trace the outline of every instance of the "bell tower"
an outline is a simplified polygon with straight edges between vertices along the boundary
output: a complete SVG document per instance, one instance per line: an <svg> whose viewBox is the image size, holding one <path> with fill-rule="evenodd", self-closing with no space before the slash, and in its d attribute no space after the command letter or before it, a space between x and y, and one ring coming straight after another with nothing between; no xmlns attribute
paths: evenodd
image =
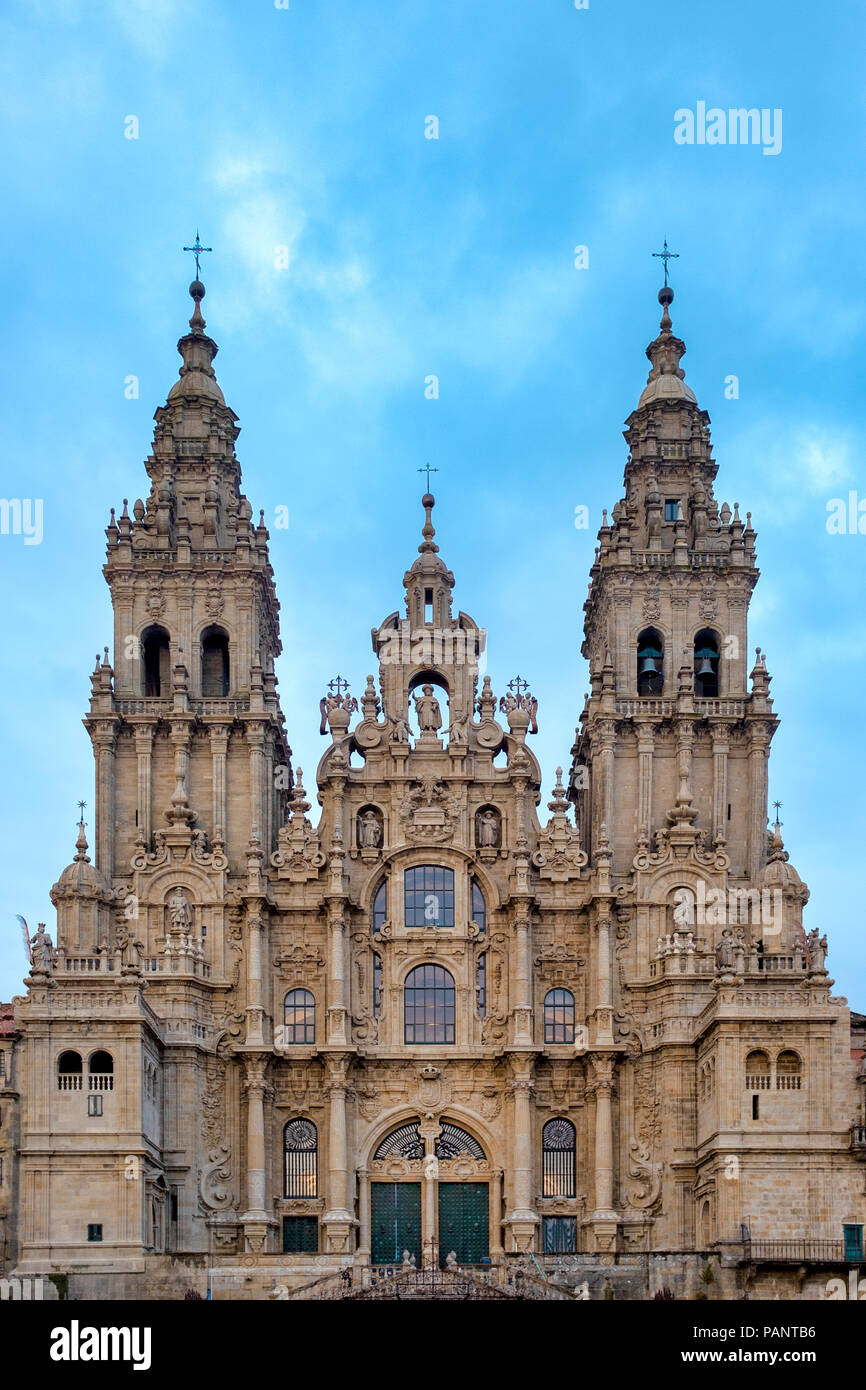
<svg viewBox="0 0 866 1390"><path fill-rule="evenodd" d="M288 752L276 691L274 659L280 653L279 616L263 512L254 527L235 452L238 419L226 403L212 367L218 346L206 333L201 308L205 287L197 278L189 287L194 306L188 332L177 342L183 365L165 404L156 410L153 449L145 464L151 485L148 497L109 521L105 570L114 609L114 658L96 664L88 726L97 762L96 866L109 877L128 874L132 854L152 851L154 835L185 826L237 861L251 843L274 849L282 794L289 789ZM249 799L231 795L230 781L249 778ZM246 769L233 771L241 755Z"/></svg>
<svg viewBox="0 0 866 1390"><path fill-rule="evenodd" d="M636 849L647 848L657 833L683 835L728 859L732 876L753 881L766 861L767 757L776 725L765 662L759 650L751 675L747 676L747 611L758 574L750 512L742 521L738 505L718 504L713 490L717 466L712 456L708 416L683 378L684 341L674 335L669 311L674 291L667 285L658 294L663 309L659 334L646 350L652 369L624 433L629 450L624 479L624 497L603 515L586 604L584 655L590 662L591 691L581 718L572 783L579 801L587 851L609 839L616 873L627 870Z"/></svg>

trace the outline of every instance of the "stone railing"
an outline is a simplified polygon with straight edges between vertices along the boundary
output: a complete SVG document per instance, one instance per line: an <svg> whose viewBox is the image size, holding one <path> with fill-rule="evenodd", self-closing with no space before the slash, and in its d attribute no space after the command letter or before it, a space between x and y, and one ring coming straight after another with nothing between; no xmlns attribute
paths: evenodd
<svg viewBox="0 0 866 1390"><path fill-rule="evenodd" d="M745 1258L750 1261L778 1263L842 1262L846 1259L843 1240L802 1239L792 1240L747 1240L744 1245Z"/></svg>
<svg viewBox="0 0 866 1390"><path fill-rule="evenodd" d="M674 698L648 697L629 699L616 700L616 714L620 717L633 717L639 715L654 719L671 718L677 713L677 702ZM740 699L729 699L721 697L693 699L695 716L700 718L727 717L742 719L745 714L745 701Z"/></svg>
<svg viewBox="0 0 866 1390"><path fill-rule="evenodd" d="M145 697L119 698L114 701L114 709L122 715L146 714L157 717L172 713L174 706L173 700L159 696L147 696ZM191 712L204 716L232 716L243 713L249 709L249 701L242 699L220 698L201 698L189 696L189 707Z"/></svg>

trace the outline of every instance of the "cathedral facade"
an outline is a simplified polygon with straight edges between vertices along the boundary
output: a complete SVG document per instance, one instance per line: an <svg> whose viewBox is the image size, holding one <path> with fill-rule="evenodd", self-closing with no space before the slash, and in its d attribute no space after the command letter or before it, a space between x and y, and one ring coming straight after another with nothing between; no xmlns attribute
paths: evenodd
<svg viewBox="0 0 866 1390"><path fill-rule="evenodd" d="M179 378L157 413L147 499L110 516L105 570L114 609L114 650L97 659L85 724L94 748L96 789L93 845L80 824L74 860L55 883L56 941L39 929L26 996L16 1001L16 1267L21 1274L74 1271L81 1291L156 1291L180 1277L303 1292L338 1278L356 1288L380 1268L506 1270L520 1260L527 1280L640 1268L725 1269L731 1290L785 1274L784 1243L804 1243L801 1263L862 1261L866 1198L866 1021L831 992L825 935L802 927L808 893L768 817L768 755L777 722L764 655L748 659L747 613L758 574L752 518L716 501L708 417L685 382L666 289L646 387L627 422L624 494L602 521L586 605L584 646L591 682L567 765L547 786L531 746L539 705L520 677L496 692L483 672L484 630L453 603L454 576L441 557L428 493L419 548L390 612L372 629L373 671L354 692L337 676L322 694L321 725L327 745L313 779L293 767L273 664L282 647L267 528L241 491L236 419L217 384L197 279Z"/></svg>

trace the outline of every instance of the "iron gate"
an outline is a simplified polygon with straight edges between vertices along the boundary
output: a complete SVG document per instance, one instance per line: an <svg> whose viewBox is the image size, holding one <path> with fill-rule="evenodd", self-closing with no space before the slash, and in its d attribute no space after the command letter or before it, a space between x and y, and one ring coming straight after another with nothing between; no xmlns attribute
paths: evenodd
<svg viewBox="0 0 866 1390"><path fill-rule="evenodd" d="M453 1183L439 1183L439 1242L440 1264L444 1266L448 1253L454 1251L459 1265L476 1264L489 1255L489 1207L488 1184L467 1182Z"/></svg>
<svg viewBox="0 0 866 1390"><path fill-rule="evenodd" d="M401 1263L404 1249L414 1254L418 1265L421 1265L421 1183L393 1183L372 1182L371 1187L371 1258L373 1264Z"/></svg>

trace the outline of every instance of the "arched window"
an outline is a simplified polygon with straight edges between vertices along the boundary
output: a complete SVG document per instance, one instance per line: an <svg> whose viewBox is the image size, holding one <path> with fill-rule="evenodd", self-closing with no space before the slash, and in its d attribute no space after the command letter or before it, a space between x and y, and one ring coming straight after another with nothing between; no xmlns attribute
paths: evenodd
<svg viewBox="0 0 866 1390"><path fill-rule="evenodd" d="M75 1051L64 1051L58 1059L58 1089L63 1090L82 1090L82 1075L83 1069L81 1055Z"/></svg>
<svg viewBox="0 0 866 1390"><path fill-rule="evenodd" d="M786 1050L779 1053L776 1062L776 1090L801 1090L802 1067L801 1060L798 1054L791 1050Z"/></svg>
<svg viewBox="0 0 866 1390"><path fill-rule="evenodd" d="M700 1244L703 1249L708 1249L711 1243L712 1230L711 1207L709 1199L706 1199L702 1204L700 1213L699 1228Z"/></svg>
<svg viewBox="0 0 866 1390"><path fill-rule="evenodd" d="M659 695L663 692L664 678L664 643L661 634L654 628L647 628L639 635L637 646L637 690L639 696L648 696Z"/></svg>
<svg viewBox="0 0 866 1390"><path fill-rule="evenodd" d="M487 994L487 955L486 951L479 954L476 965L476 996L478 1013L481 1018L486 1017Z"/></svg>
<svg viewBox="0 0 866 1390"><path fill-rule="evenodd" d="M486 1157L483 1148L466 1130L444 1119L441 1124L441 1132L435 1143L435 1156L441 1160L446 1160L464 1156L483 1161Z"/></svg>
<svg viewBox="0 0 866 1390"><path fill-rule="evenodd" d="M407 869L404 876L404 906L406 927L454 927L454 872L449 868L425 865Z"/></svg>
<svg viewBox="0 0 866 1390"><path fill-rule="evenodd" d="M486 904L483 892L477 882L473 880L471 886L471 919L478 927L481 934L486 933L486 921L487 915Z"/></svg>
<svg viewBox="0 0 866 1390"><path fill-rule="evenodd" d="M372 908L372 927L373 933L378 933L387 920L387 883L384 879L375 893Z"/></svg>
<svg viewBox="0 0 866 1390"><path fill-rule="evenodd" d="M201 639L201 692L203 698L222 698L228 695L230 682L229 659L229 640L227 634L220 628L213 627L205 630Z"/></svg>
<svg viewBox="0 0 866 1390"><path fill-rule="evenodd" d="M697 633L694 640L694 685L696 694L705 697L716 697L719 693L719 644L715 633L708 628Z"/></svg>
<svg viewBox="0 0 866 1390"><path fill-rule="evenodd" d="M307 1119L293 1119L286 1124L284 1130L284 1197L289 1198L315 1198L317 1194L317 1130L313 1122Z"/></svg>
<svg viewBox="0 0 866 1390"><path fill-rule="evenodd" d="M574 1197L576 1193L576 1133L574 1125L564 1117L548 1120L542 1130L543 1183L542 1191L543 1197Z"/></svg>
<svg viewBox="0 0 866 1390"><path fill-rule="evenodd" d="M770 1088L771 1081L770 1074L770 1059L766 1052L760 1050L756 1050L749 1053L746 1058L745 1068L746 1078L746 1089L750 1091L756 1091Z"/></svg>
<svg viewBox="0 0 866 1390"><path fill-rule="evenodd" d="M305 989L295 989L286 994L284 1008L284 1039L287 1044L313 1044L315 1040L315 1002L313 994Z"/></svg>
<svg viewBox="0 0 866 1390"><path fill-rule="evenodd" d="M453 1044L455 1040L455 1016L456 1012L454 979L448 971L441 966L433 964L424 964L416 967L407 974L404 987L404 1041L408 1044Z"/></svg>
<svg viewBox="0 0 866 1390"><path fill-rule="evenodd" d="M382 986L383 982L382 971L382 959L380 953L374 952L372 962L373 1015L377 1018L381 1015L382 993Z"/></svg>
<svg viewBox="0 0 866 1390"><path fill-rule="evenodd" d="M166 630L158 626L154 626L143 632L141 640L142 664L142 689L144 695L157 697L171 694L170 638Z"/></svg>
<svg viewBox="0 0 866 1390"><path fill-rule="evenodd" d="M544 1000L544 1043L574 1043L575 1011L574 996L569 990L562 988L554 988L547 993Z"/></svg>
<svg viewBox="0 0 866 1390"><path fill-rule="evenodd" d="M114 1067L112 1055L105 1051L97 1051L90 1056L88 1067L88 1090L93 1091L107 1091L113 1089L114 1075Z"/></svg>
<svg viewBox="0 0 866 1390"><path fill-rule="evenodd" d="M381 1141L374 1154L374 1161L380 1161L390 1157L400 1157L411 1161L425 1158L424 1143L421 1136L419 1120L415 1119L400 1126L392 1131Z"/></svg>

